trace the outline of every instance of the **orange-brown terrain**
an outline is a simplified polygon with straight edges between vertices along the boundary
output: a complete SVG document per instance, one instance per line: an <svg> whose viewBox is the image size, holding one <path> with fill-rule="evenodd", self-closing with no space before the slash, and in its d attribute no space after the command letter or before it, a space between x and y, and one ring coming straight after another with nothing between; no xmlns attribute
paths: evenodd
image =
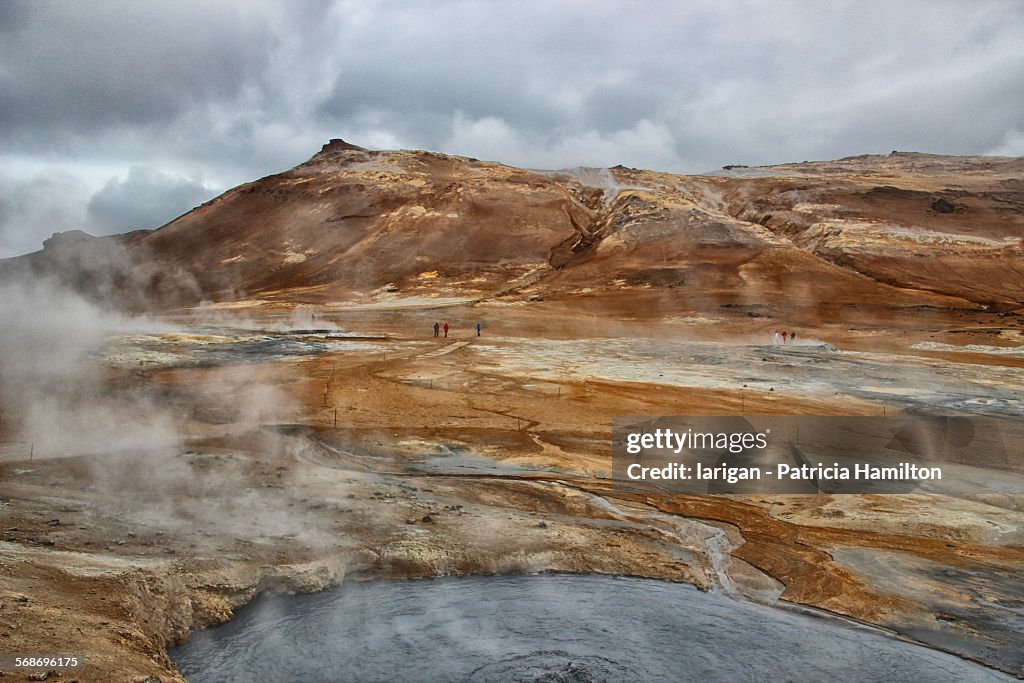
<svg viewBox="0 0 1024 683"><path fill-rule="evenodd" d="M768 604L794 603L855 619L1014 675L1024 677L1022 497L1018 493L843 495L654 495L615 491L609 482L612 417L628 415L988 414L1019 419L1024 413L1024 159L900 153L686 176L624 168L533 171L423 151L375 152L334 140L305 164L229 191L158 229L107 238L68 233L53 236L42 251L0 263L10 322L2 336L0 451L0 652L85 654L87 665L56 680L183 680L164 651L197 629L223 621L262 590L312 591L352 578L556 571L625 574L686 582ZM797 344L772 344L772 332L797 330ZM451 326L435 339L433 323Z"/></svg>

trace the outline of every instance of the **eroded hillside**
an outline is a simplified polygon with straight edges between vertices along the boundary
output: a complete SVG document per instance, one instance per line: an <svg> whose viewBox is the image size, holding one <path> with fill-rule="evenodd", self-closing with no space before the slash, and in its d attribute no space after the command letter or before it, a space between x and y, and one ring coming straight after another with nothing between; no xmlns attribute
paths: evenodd
<svg viewBox="0 0 1024 683"><path fill-rule="evenodd" d="M237 187L154 231L139 231L114 238L91 238L83 233L55 235L41 251L4 263L6 276L48 272L93 295L138 310L240 300L323 303L341 300L376 300L383 296L497 298L629 297L638 313L698 315L725 307L770 307L786 315L841 320L852 305L896 309L917 306L1010 312L1024 303L1024 274L1021 238L1024 233L1024 159L949 157L902 153L752 169L742 168L707 176L684 176L625 168L530 171L472 159L418 151L369 151L335 139L307 162L291 170Z"/></svg>

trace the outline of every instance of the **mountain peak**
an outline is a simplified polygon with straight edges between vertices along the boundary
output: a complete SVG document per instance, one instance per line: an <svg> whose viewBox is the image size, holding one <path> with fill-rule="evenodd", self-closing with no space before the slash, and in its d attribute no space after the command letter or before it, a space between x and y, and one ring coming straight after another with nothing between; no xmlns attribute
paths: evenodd
<svg viewBox="0 0 1024 683"><path fill-rule="evenodd" d="M333 138L326 142L318 154L323 154L347 151L368 151L367 149L347 142L340 138Z"/></svg>

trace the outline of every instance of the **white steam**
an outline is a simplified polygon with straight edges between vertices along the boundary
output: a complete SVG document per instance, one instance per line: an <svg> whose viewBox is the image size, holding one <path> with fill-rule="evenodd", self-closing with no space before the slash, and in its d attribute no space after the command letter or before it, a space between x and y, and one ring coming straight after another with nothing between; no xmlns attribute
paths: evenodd
<svg viewBox="0 0 1024 683"><path fill-rule="evenodd" d="M4 438L34 444L36 454L63 455L104 450L118 450L144 444L172 443L176 437L169 420L133 386L110 381L92 356L109 335L120 333L159 332L167 327L146 318L129 317L103 309L50 280L36 280L30 283L6 283L0 291L4 324L0 330L0 401Z"/></svg>

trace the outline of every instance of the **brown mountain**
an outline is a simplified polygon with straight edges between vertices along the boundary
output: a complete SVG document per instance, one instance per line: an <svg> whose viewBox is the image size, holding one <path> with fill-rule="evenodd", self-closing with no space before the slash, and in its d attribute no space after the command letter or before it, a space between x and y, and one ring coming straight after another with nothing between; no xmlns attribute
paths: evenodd
<svg viewBox="0 0 1024 683"><path fill-rule="evenodd" d="M611 311L683 314L730 307L757 318L759 310L809 310L819 316L842 318L850 308L866 306L899 310L920 306L1005 311L1024 306L1024 159L899 153L759 168L734 167L704 176L686 176L625 168L531 171L467 158L420 151L372 151L334 139L307 162L288 171L239 186L158 229L101 239L77 232L54 235L41 251L1 263L0 275L9 278L48 274L98 297L140 310L244 299L319 303L349 299L449 296L600 300Z"/></svg>

